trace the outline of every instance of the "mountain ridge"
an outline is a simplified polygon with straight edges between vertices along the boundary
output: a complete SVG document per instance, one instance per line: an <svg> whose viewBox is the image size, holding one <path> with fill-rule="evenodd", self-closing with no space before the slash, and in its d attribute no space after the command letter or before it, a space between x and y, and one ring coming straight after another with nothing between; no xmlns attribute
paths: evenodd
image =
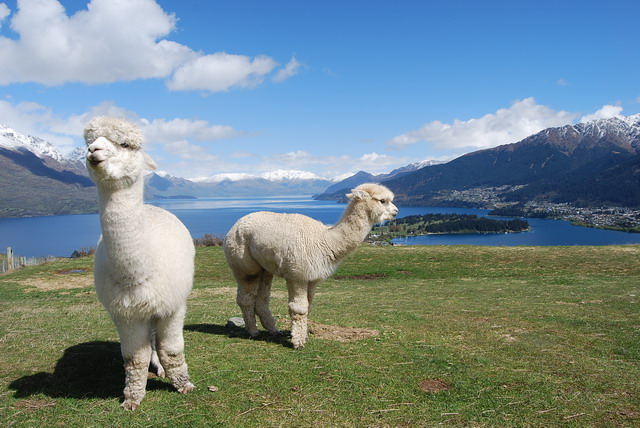
<svg viewBox="0 0 640 428"><path fill-rule="evenodd" d="M449 162L425 161L399 168L388 173L375 175L362 171L335 183L310 172L295 170L278 170L262 174L221 174L192 180L171 176L161 171L145 176L145 195L146 199L185 197L270 196L314 194L316 199L342 199L354 187L368 181L383 183L396 193L396 202L401 205L471 206L459 195L481 189L492 189L494 201L506 204L539 201L571 203L580 206L599 204L614 204L627 207L640 207L640 115L623 116L546 129L517 142L465 154ZM40 138L23 135L6 126L0 125L0 187L6 190L0 201L0 217L12 217L97 212L97 191L87 173L84 163L85 148L78 148L63 156L54 145ZM472 202L473 206L490 205L480 198Z"/></svg>
<svg viewBox="0 0 640 428"><path fill-rule="evenodd" d="M410 205L441 205L446 198L447 191L506 186L519 187L512 191L506 191L500 196L507 202L525 202L529 200L541 200L558 201L588 205L608 202L607 189L601 188L599 192L588 192L584 188L581 197L572 194L567 185L573 183L574 188L581 183L596 182L598 173L607 176L606 171L632 159L640 154L640 114L623 118L600 119L590 122L545 129L518 142L466 154L445 164L424 168L403 176L384 181L397 195L398 203ZM617 169L619 173L629 176L623 179L629 186L640 185L640 177L632 171ZM640 199L631 195L626 199L615 198L625 206L640 206Z"/></svg>

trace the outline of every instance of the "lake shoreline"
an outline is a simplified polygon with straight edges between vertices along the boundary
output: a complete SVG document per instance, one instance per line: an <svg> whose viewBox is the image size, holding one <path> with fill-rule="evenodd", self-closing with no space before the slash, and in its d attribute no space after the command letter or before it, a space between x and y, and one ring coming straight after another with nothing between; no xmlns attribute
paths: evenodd
<svg viewBox="0 0 640 428"><path fill-rule="evenodd" d="M332 201L316 201L307 196L291 197L257 198L203 198L195 200L153 200L145 202L166 209L176 215L186 226L194 238L208 234L224 236L236 221L242 216L255 211L268 211L305 214L327 225L338 223L346 206ZM31 257L70 257L75 250L95 246L101 233L98 213L20 218L0 218L0 252L4 252L7 247L12 247L15 255ZM539 219L528 219L531 230L521 233L444 234L440 233L396 239L406 245L460 245L505 246L610 245L640 244L640 234L573 226L567 220ZM443 207L399 207L399 218L430 213L473 214L485 218L490 210Z"/></svg>

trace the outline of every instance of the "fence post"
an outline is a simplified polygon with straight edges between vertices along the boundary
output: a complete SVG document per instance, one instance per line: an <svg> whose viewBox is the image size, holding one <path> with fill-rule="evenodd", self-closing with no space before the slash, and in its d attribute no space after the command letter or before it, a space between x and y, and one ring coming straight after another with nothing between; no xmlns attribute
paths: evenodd
<svg viewBox="0 0 640 428"><path fill-rule="evenodd" d="M10 271L13 270L13 252L11 247L7 247L7 249L6 253L8 269L6 270Z"/></svg>

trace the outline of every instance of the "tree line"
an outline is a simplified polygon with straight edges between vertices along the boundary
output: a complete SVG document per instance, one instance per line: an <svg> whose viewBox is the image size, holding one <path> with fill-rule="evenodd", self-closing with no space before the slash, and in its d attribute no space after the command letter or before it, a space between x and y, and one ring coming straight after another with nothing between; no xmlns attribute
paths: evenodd
<svg viewBox="0 0 640 428"><path fill-rule="evenodd" d="M495 233L518 232L524 231L529 229L529 223L524 219L502 220L492 219L475 215L465 214L427 214L423 215L413 215L394 220L381 227L374 229L371 233L388 233L394 236L427 234L430 233Z"/></svg>

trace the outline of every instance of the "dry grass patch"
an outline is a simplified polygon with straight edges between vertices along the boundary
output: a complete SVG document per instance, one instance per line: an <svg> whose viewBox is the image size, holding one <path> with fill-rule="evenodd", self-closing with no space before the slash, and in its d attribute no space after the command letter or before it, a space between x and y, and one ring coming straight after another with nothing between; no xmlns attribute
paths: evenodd
<svg viewBox="0 0 640 428"><path fill-rule="evenodd" d="M45 291L93 287L94 281L92 272L87 271L83 269L67 270L52 272L45 272L15 281L21 285L38 289L36 290Z"/></svg>

